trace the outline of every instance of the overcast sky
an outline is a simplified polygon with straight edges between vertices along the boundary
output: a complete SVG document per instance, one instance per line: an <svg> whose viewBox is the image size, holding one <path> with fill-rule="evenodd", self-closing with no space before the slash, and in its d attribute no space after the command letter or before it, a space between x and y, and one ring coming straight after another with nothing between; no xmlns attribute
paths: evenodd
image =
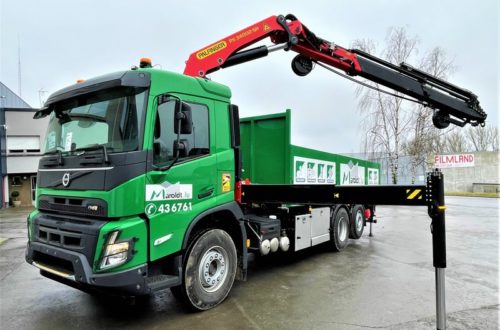
<svg viewBox="0 0 500 330"><path fill-rule="evenodd" d="M453 60L457 68L450 81L477 94L490 123L498 125L499 0L463 1L452 0L442 1L430 0L392 1L388 0L368 1L211 1L122 1L88 0L82 1L0 0L0 80L18 94L18 44L20 44L22 97L35 108L39 106L39 90L45 91L49 94L76 81L110 72L127 69L137 64L140 57L149 56L164 69L179 72L183 71L185 61L191 52L271 15L292 13L320 37L348 48L354 39L369 38L382 46L389 27L405 26L411 35L416 35L420 38L419 49L421 54L437 46L442 47ZM318 67L307 77L296 77L290 69L290 61L295 54L281 52L260 60L217 72L211 75L212 80L228 85L233 91L233 102L239 105L242 116L272 113L292 109L292 143L299 145L340 153L359 152L362 133L358 123L361 117L357 109L355 84Z"/></svg>

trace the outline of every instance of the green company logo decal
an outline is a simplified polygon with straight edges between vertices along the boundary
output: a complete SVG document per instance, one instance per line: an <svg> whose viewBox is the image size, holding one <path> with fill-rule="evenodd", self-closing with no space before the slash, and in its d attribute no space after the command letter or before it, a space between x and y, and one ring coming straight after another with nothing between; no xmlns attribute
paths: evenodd
<svg viewBox="0 0 500 330"><path fill-rule="evenodd" d="M316 174L317 174L315 170L316 165L314 162L310 161L307 164L307 182L310 183L316 183Z"/></svg>
<svg viewBox="0 0 500 330"><path fill-rule="evenodd" d="M178 183L172 184L167 181L163 182L165 183L160 184L146 185L146 189L145 196L146 201L154 201L175 200L192 199L192 184L182 184Z"/></svg>
<svg viewBox="0 0 500 330"><path fill-rule="evenodd" d="M365 168L361 166L360 167L358 163L354 164L351 160L348 164L340 164L341 180L341 185L365 185Z"/></svg>
<svg viewBox="0 0 500 330"><path fill-rule="evenodd" d="M335 175L336 171L334 162L330 162L316 159L313 159L295 156L294 159L294 184L335 184Z"/></svg>
<svg viewBox="0 0 500 330"><path fill-rule="evenodd" d="M297 160L295 160L295 182L297 183L305 182L306 180L306 176L307 170L305 166L305 161Z"/></svg>
<svg viewBox="0 0 500 330"><path fill-rule="evenodd" d="M325 164L323 164L319 163L317 166L317 177L318 183L325 183L326 181L326 168Z"/></svg>
<svg viewBox="0 0 500 330"><path fill-rule="evenodd" d="M379 171L378 169L368 168L368 184L371 185L375 185L379 184Z"/></svg>
<svg viewBox="0 0 500 330"><path fill-rule="evenodd" d="M335 165L327 165L327 183L335 184Z"/></svg>

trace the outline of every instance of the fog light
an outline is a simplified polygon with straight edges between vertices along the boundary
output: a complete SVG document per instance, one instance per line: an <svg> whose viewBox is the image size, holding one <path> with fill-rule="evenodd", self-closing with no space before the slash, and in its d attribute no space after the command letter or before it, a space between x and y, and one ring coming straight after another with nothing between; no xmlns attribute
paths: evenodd
<svg viewBox="0 0 500 330"><path fill-rule="evenodd" d="M130 255L129 252L131 249L131 241L115 242L119 234L119 231L114 231L109 234L107 242L99 269L104 269L118 266L124 263L128 260Z"/></svg>

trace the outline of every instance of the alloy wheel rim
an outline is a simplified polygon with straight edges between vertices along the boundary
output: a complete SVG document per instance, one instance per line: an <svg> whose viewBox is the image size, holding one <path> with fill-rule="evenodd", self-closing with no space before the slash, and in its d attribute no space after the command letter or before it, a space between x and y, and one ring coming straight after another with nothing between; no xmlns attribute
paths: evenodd
<svg viewBox="0 0 500 330"><path fill-rule="evenodd" d="M356 229L359 233L361 231L363 224L363 216L361 211L358 211L356 214L355 221Z"/></svg>
<svg viewBox="0 0 500 330"><path fill-rule="evenodd" d="M339 219L338 231L339 241L343 242L344 241L346 240L347 236L347 223L345 218L343 217Z"/></svg>
<svg viewBox="0 0 500 330"><path fill-rule="evenodd" d="M218 290L223 284L227 276L228 258L227 252L222 247L218 246L214 246L207 250L202 257L199 266L199 278L203 289L207 292L214 292Z"/></svg>

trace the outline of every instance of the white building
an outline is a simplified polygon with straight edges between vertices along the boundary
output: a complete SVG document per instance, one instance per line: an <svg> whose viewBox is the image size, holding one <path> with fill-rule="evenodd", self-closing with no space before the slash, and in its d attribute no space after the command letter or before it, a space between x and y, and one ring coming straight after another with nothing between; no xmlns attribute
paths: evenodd
<svg viewBox="0 0 500 330"><path fill-rule="evenodd" d="M14 198L20 201L22 206L28 206L33 204L35 199L36 185L36 178L39 159L41 158L42 145L48 121L48 117L34 121L33 116L37 109L33 109L17 95L6 86L0 82L0 142L1 158L0 163L1 183L2 185L0 195L2 203L0 207L4 207L8 205L12 205L12 192L17 191L20 197Z"/></svg>

